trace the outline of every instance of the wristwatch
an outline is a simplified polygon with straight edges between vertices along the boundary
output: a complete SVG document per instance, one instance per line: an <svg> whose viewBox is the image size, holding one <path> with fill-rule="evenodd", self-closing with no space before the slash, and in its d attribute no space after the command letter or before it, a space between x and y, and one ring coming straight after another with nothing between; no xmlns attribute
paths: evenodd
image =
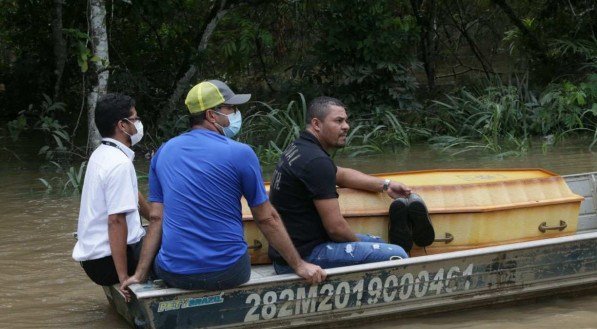
<svg viewBox="0 0 597 329"><path fill-rule="evenodd" d="M388 190L389 189L389 185L391 181L390 179L385 179L382 187L382 191L384 191L384 192Z"/></svg>

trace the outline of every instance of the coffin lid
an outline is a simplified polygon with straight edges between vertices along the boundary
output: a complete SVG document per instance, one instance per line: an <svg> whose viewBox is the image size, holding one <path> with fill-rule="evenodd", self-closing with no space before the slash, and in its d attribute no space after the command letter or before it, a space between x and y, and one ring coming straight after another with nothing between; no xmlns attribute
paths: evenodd
<svg viewBox="0 0 597 329"><path fill-rule="evenodd" d="M556 174L542 169L442 169L438 170L413 171L390 173L374 174L374 176L385 178L404 183L425 200L430 213L461 213L484 212L576 202L581 202L584 198L571 192L563 178ZM345 217L355 217L387 215L389 206L392 200L386 193L378 193L368 192L346 188L338 188L340 208ZM252 216L245 200L242 198L243 214L243 220L251 220ZM269 190L269 183L266 183L266 189Z"/></svg>

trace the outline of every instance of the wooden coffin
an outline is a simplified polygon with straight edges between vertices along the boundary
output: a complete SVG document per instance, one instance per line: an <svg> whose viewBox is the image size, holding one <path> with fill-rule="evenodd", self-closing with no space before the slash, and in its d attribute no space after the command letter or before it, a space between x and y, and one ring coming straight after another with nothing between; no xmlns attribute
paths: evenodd
<svg viewBox="0 0 597 329"><path fill-rule="evenodd" d="M515 169L511 170L441 170L392 173L374 175L405 183L425 199L436 233L436 242L424 249L416 247L411 251L411 256L440 253L572 234L576 232L580 204L583 198L571 192L563 178L548 171L537 169ZM374 193L344 188L338 188L341 211L355 232L378 235L387 240L388 208L392 201L385 193ZM265 264L270 262L267 253L268 243L253 221L247 204L243 199L243 216L246 240L249 245L253 264Z"/></svg>

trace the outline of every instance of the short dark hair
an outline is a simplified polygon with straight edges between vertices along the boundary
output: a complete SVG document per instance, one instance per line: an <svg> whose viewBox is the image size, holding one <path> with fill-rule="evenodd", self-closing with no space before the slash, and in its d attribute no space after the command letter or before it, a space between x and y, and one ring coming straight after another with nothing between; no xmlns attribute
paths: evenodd
<svg viewBox="0 0 597 329"><path fill-rule="evenodd" d="M202 125L203 123L206 119L206 114L207 110L205 110L203 111L198 113L192 114L189 115L189 124L191 128L196 125Z"/></svg>
<svg viewBox="0 0 597 329"><path fill-rule="evenodd" d="M96 103L95 114L95 123L102 137L114 137L116 124L121 120L128 117L131 113L131 109L135 106L135 100L131 97L123 94L115 93L108 93L108 94L101 96Z"/></svg>
<svg viewBox="0 0 597 329"><path fill-rule="evenodd" d="M346 109L346 105L338 99L332 97L323 96L315 98L311 101L309 105L306 119L306 123L309 124L314 117L320 120L324 120L327 115L329 111L329 106L337 106L342 107Z"/></svg>

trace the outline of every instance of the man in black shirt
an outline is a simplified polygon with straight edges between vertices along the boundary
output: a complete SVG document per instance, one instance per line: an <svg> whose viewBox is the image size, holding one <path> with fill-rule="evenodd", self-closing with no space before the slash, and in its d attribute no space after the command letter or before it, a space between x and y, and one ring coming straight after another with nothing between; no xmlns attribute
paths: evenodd
<svg viewBox="0 0 597 329"><path fill-rule="evenodd" d="M328 268L395 259L406 258L414 240L420 247L433 243L434 234L424 202L404 184L367 175L356 170L336 166L327 152L345 145L349 126L347 121L346 106L337 99L329 97L320 97L313 100L309 106L306 129L284 152L272 177L270 188L270 200L280 214L290 236L301 257L324 268ZM390 236L398 245L384 243L379 237L354 233L341 213L335 185L376 192L385 191L392 199L396 199L390 208L391 221ZM277 251L270 246L269 253L277 273L291 273L292 269L287 266Z"/></svg>

